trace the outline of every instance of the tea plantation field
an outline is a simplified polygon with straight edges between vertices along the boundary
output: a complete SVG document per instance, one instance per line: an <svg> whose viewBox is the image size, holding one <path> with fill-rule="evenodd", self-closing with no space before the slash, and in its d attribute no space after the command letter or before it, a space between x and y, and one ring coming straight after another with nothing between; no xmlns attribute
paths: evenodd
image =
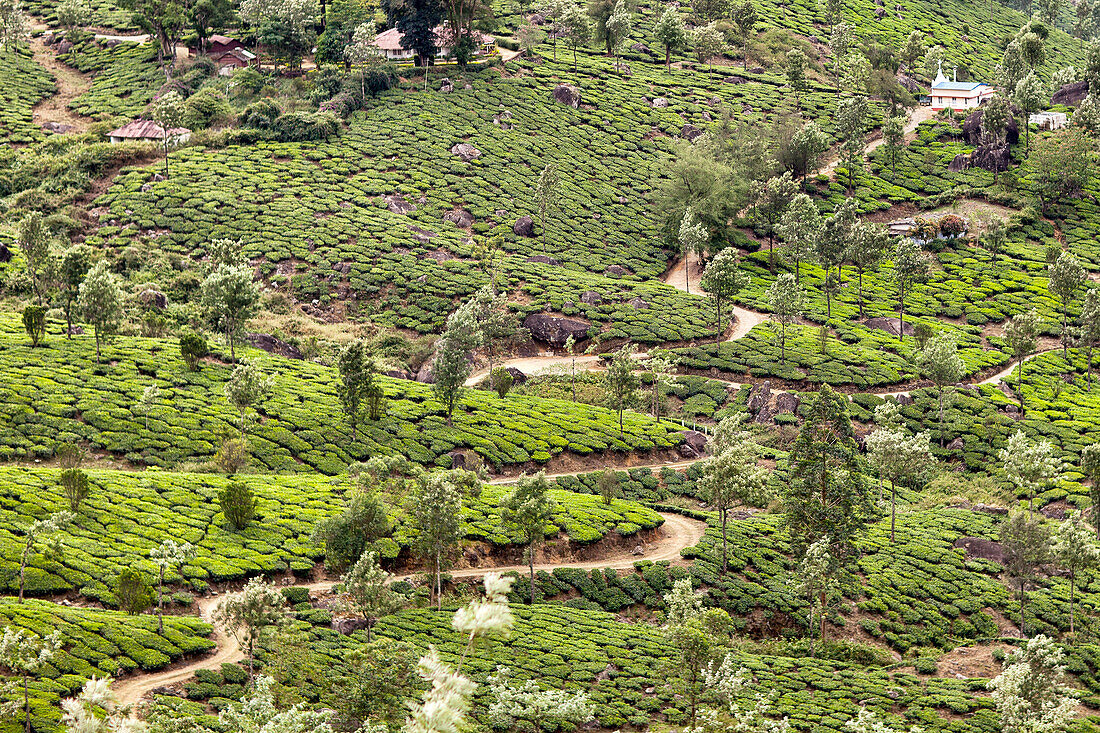
<svg viewBox="0 0 1100 733"><path fill-rule="evenodd" d="M324 549L310 539L317 522L342 512L347 494L355 487L348 479L312 475L239 477L258 497L257 517L244 531L233 530L222 514L216 497L230 479L220 475L170 472L151 469L144 472L89 470L90 492L73 521L61 534L61 555L36 554L31 557L26 576L26 591L33 596L72 592L116 606L115 580L122 569L135 568L152 577L157 570L149 560L149 550L168 539L191 543L197 552L179 574L170 571L167 582L199 593L211 586L261 573L308 573L323 557ZM19 558L23 546L22 531L34 520L68 507L56 470L0 467L0 589L13 593L19 587ZM552 518L547 528L551 538L559 533L576 545L598 541L609 534L627 537L658 526L664 521L656 512L633 501L618 499L608 506L596 495L554 489ZM501 547L521 543L517 528L501 519L500 502L505 488L487 485L478 496L468 498L461 511L465 538ZM407 558L408 545L419 533L407 524L403 497L386 497L394 532L379 547L387 559Z"/></svg>
<svg viewBox="0 0 1100 733"><path fill-rule="evenodd" d="M685 703L663 685L662 667L671 661L672 649L658 630L645 624L620 623L609 613L552 606L516 607L517 622L511 640L491 642L475 650L466 661L466 668L476 681L493 672L498 665L506 664L518 679L534 678L551 689L590 690L599 723L605 727L644 726L656 716L675 723L686 719ZM775 693L775 713L788 717L798 729L815 731L844 730L842 721L862 704L885 714L893 722L919 723L931 730L993 731L996 724L988 700L974 696L968 681L923 678L916 675L818 660L743 654L735 654L735 662L748 668L755 679L754 692ZM449 613L409 611L383 621L376 633L423 647L433 643L445 660L456 661L465 643L448 626ZM320 654L338 658L365 640L365 634L343 637L322 626L310 629ZM309 679L301 676L291 683L307 697L317 694ZM475 695L474 718L484 720L486 700ZM944 714L949 712L957 719L949 723Z"/></svg>
<svg viewBox="0 0 1100 733"><path fill-rule="evenodd" d="M55 90L53 78L47 70L34 61L28 49L18 48L4 53L4 61L0 66L0 143L7 145L15 143L28 143L41 139L44 134L39 127L32 122L32 108L34 104L51 95Z"/></svg>
<svg viewBox="0 0 1100 733"><path fill-rule="evenodd" d="M679 442L679 426L627 411L622 438L615 413L590 405L517 396L500 399L494 393L468 390L460 397L451 427L428 385L383 377L388 412L379 422L365 425L354 442L335 398L335 370L309 362L288 360L258 352L250 355L274 379L271 399L260 406L261 419L249 434L254 462L275 472L341 473L350 462L374 455L402 454L418 464L450 466L449 451L471 449L495 467L546 461L563 452L585 455L607 451L645 451L670 447ZM175 341L122 337L107 347L104 365L95 365L95 347L90 334L69 340L54 331L45 347L33 349L13 316L0 320L0 358L7 367L0 381L0 460L50 457L59 442L88 441L90 445L140 464L168 466L212 457L224 436L235 431L240 418L224 399L223 385L231 369L213 362L191 373L179 357ZM136 406L146 387L157 385L161 398L147 416Z"/></svg>
<svg viewBox="0 0 1100 733"><path fill-rule="evenodd" d="M207 651L215 646L209 638L211 626L194 616L166 617L163 635L157 632L157 619L152 616L133 616L113 611L63 606L45 601L31 600L19 605L13 598L0 598L0 624L42 636L59 633L62 649L31 684L32 724L36 730L48 730L56 727L60 717L59 698L75 694L86 680L92 677L116 676L135 670L155 670L166 666L183 656ZM6 733L16 733L24 728L10 716L5 716L0 722L0 729Z"/></svg>

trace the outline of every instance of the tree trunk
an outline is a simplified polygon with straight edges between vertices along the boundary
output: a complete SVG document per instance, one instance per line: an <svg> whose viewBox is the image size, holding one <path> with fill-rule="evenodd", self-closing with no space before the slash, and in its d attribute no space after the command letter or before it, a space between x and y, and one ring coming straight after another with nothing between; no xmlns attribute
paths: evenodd
<svg viewBox="0 0 1100 733"><path fill-rule="evenodd" d="M19 577L19 591L18 602L23 603L24 598L25 576L25 571L27 563L27 553L25 550L21 561Z"/></svg>
<svg viewBox="0 0 1100 733"><path fill-rule="evenodd" d="M825 625L826 595L824 589L820 593L821 611L819 621L819 633L822 645L824 644L825 638Z"/></svg>
<svg viewBox="0 0 1100 733"><path fill-rule="evenodd" d="M892 479L891 481L891 544L895 544L896 507L896 484Z"/></svg>
<svg viewBox="0 0 1100 733"><path fill-rule="evenodd" d="M535 548L534 540L532 540L528 547L529 572L530 584L530 605L534 606L535 600L534 564Z"/></svg>
<svg viewBox="0 0 1100 733"><path fill-rule="evenodd" d="M1070 634L1074 635L1074 624L1075 618L1074 614L1075 594L1075 575L1071 573L1070 578L1071 590L1070 613Z"/></svg>
<svg viewBox="0 0 1100 733"><path fill-rule="evenodd" d="M864 318L864 306L862 282L863 268L857 268L858 274L859 305L859 310L860 318Z"/></svg>
<svg viewBox="0 0 1100 733"><path fill-rule="evenodd" d="M575 369L575 356L571 358L571 384L572 396L573 402L576 402L575 370Z"/></svg>
<svg viewBox="0 0 1100 733"><path fill-rule="evenodd" d="M666 44L666 71L670 73L671 68L670 65L670 49Z"/></svg>
<svg viewBox="0 0 1100 733"><path fill-rule="evenodd" d="M944 421L943 398L943 387L939 388L938 401L938 417L941 449L944 449Z"/></svg>
<svg viewBox="0 0 1100 733"><path fill-rule="evenodd" d="M30 708L29 699L29 685L28 674L24 672L23 675L24 711L25 719L25 733L32 733Z"/></svg>
<svg viewBox="0 0 1100 733"><path fill-rule="evenodd" d="M163 635L164 631L163 618L163 596L164 574L164 569L162 566L159 571L158 596L158 633Z"/></svg>
<svg viewBox="0 0 1100 733"><path fill-rule="evenodd" d="M720 344L724 329L723 326L721 304L720 298L716 297L717 319L717 327L715 344L717 348Z"/></svg>
<svg viewBox="0 0 1100 733"><path fill-rule="evenodd" d="M94 326L94 331L96 346L96 356L97 364L101 363L100 333L98 326Z"/></svg>
<svg viewBox="0 0 1100 733"><path fill-rule="evenodd" d="M1026 598L1025 585L1025 581L1021 579L1020 586L1020 611L1021 619L1020 623L1021 633L1024 638L1027 638L1025 619Z"/></svg>
<svg viewBox="0 0 1100 733"><path fill-rule="evenodd" d="M727 534L728 510L723 508L720 512L721 516L723 551L723 574L728 572Z"/></svg>
<svg viewBox="0 0 1100 733"><path fill-rule="evenodd" d="M1068 301L1063 301L1063 325L1062 334L1063 356L1064 359L1068 360Z"/></svg>
<svg viewBox="0 0 1100 733"><path fill-rule="evenodd" d="M71 299L67 298L66 301L66 310L65 308L67 327L66 335L68 340L72 340L72 323L71 310L72 306Z"/></svg>
<svg viewBox="0 0 1100 733"><path fill-rule="evenodd" d="M689 250L685 252L685 292L690 294L690 261L691 251Z"/></svg>

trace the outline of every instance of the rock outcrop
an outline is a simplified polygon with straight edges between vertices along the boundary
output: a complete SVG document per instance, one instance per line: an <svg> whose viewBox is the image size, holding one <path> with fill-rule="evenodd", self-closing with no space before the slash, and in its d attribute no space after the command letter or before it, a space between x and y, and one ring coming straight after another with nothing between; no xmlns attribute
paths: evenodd
<svg viewBox="0 0 1100 733"><path fill-rule="evenodd" d="M535 313L530 315L525 319L523 324L530 332L533 339L556 346L563 346L571 335L578 342L587 338L590 324L583 320L546 313Z"/></svg>

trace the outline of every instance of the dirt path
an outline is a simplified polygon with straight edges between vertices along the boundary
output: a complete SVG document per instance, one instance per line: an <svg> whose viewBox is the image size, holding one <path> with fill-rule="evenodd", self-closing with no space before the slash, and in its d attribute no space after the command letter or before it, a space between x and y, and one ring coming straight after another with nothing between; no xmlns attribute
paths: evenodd
<svg viewBox="0 0 1100 733"><path fill-rule="evenodd" d="M702 297L706 294L700 286L703 269L697 254L692 253L689 257L680 259L661 277L661 281L679 290ZM735 305L729 308L735 322L734 328L725 341L733 341L745 337L754 326L762 324L768 320L767 314L749 310Z"/></svg>
<svg viewBox="0 0 1100 733"><path fill-rule="evenodd" d="M626 549L606 559L572 563L536 563L535 570L551 571L559 566L587 570L609 568L618 570L632 568L635 562L642 559L656 561L679 559L681 550L697 545L704 535L707 524L677 514L660 513L665 521L659 530L659 536L652 542L642 544L643 554L638 557ZM231 634L214 624L213 638L218 647L212 655L177 665L160 672L135 674L115 683L114 690L119 706L136 706L155 689L184 682L201 669L219 669L222 664L238 662L244 659L244 651ZM450 572L452 578L479 578L490 572L529 572L526 565L503 566L463 569ZM198 600L200 617L213 624L213 613L222 596L215 596ZM329 592L337 581L327 580L295 586L306 588L311 594ZM395 576L393 580L407 580L414 575Z"/></svg>
<svg viewBox="0 0 1100 733"><path fill-rule="evenodd" d="M58 92L33 106L33 121L39 125L50 122L69 127L75 132L85 132L92 121L88 118L77 114L69 108L69 103L91 88L91 78L59 61L53 51L42 42L41 38L36 37L29 40L35 62L47 69L55 79Z"/></svg>
<svg viewBox="0 0 1100 733"><path fill-rule="evenodd" d="M915 139L915 129L923 122L932 119L935 115L931 108L921 106L914 110L910 115L904 127L904 137L906 145ZM833 151L827 161L817 170L816 174L823 174L832 177L841 162L839 154ZM866 159L872 152L885 143L885 138L881 136L869 142L864 148L863 155Z"/></svg>

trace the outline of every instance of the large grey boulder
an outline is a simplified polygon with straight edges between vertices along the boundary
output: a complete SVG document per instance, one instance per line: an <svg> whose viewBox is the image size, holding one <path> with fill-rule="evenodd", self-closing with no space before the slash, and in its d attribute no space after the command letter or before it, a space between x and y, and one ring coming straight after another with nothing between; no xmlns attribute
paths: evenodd
<svg viewBox="0 0 1100 733"><path fill-rule="evenodd" d="M581 90L577 87L565 84L559 84L553 91L553 98L560 103L574 108L578 108L581 97Z"/></svg>
<svg viewBox="0 0 1100 733"><path fill-rule="evenodd" d="M590 324L583 320L546 313L535 313L530 315L525 319L523 324L530 332L533 339L556 346L563 346L571 335L578 342L587 337Z"/></svg>
<svg viewBox="0 0 1100 733"><path fill-rule="evenodd" d="M530 238L535 236L534 225L533 219L529 216L523 216L517 219L513 227L513 231L517 235Z"/></svg>
<svg viewBox="0 0 1100 733"><path fill-rule="evenodd" d="M467 143L459 143L451 147L450 152L458 157L464 162L468 162L481 156L481 151Z"/></svg>

